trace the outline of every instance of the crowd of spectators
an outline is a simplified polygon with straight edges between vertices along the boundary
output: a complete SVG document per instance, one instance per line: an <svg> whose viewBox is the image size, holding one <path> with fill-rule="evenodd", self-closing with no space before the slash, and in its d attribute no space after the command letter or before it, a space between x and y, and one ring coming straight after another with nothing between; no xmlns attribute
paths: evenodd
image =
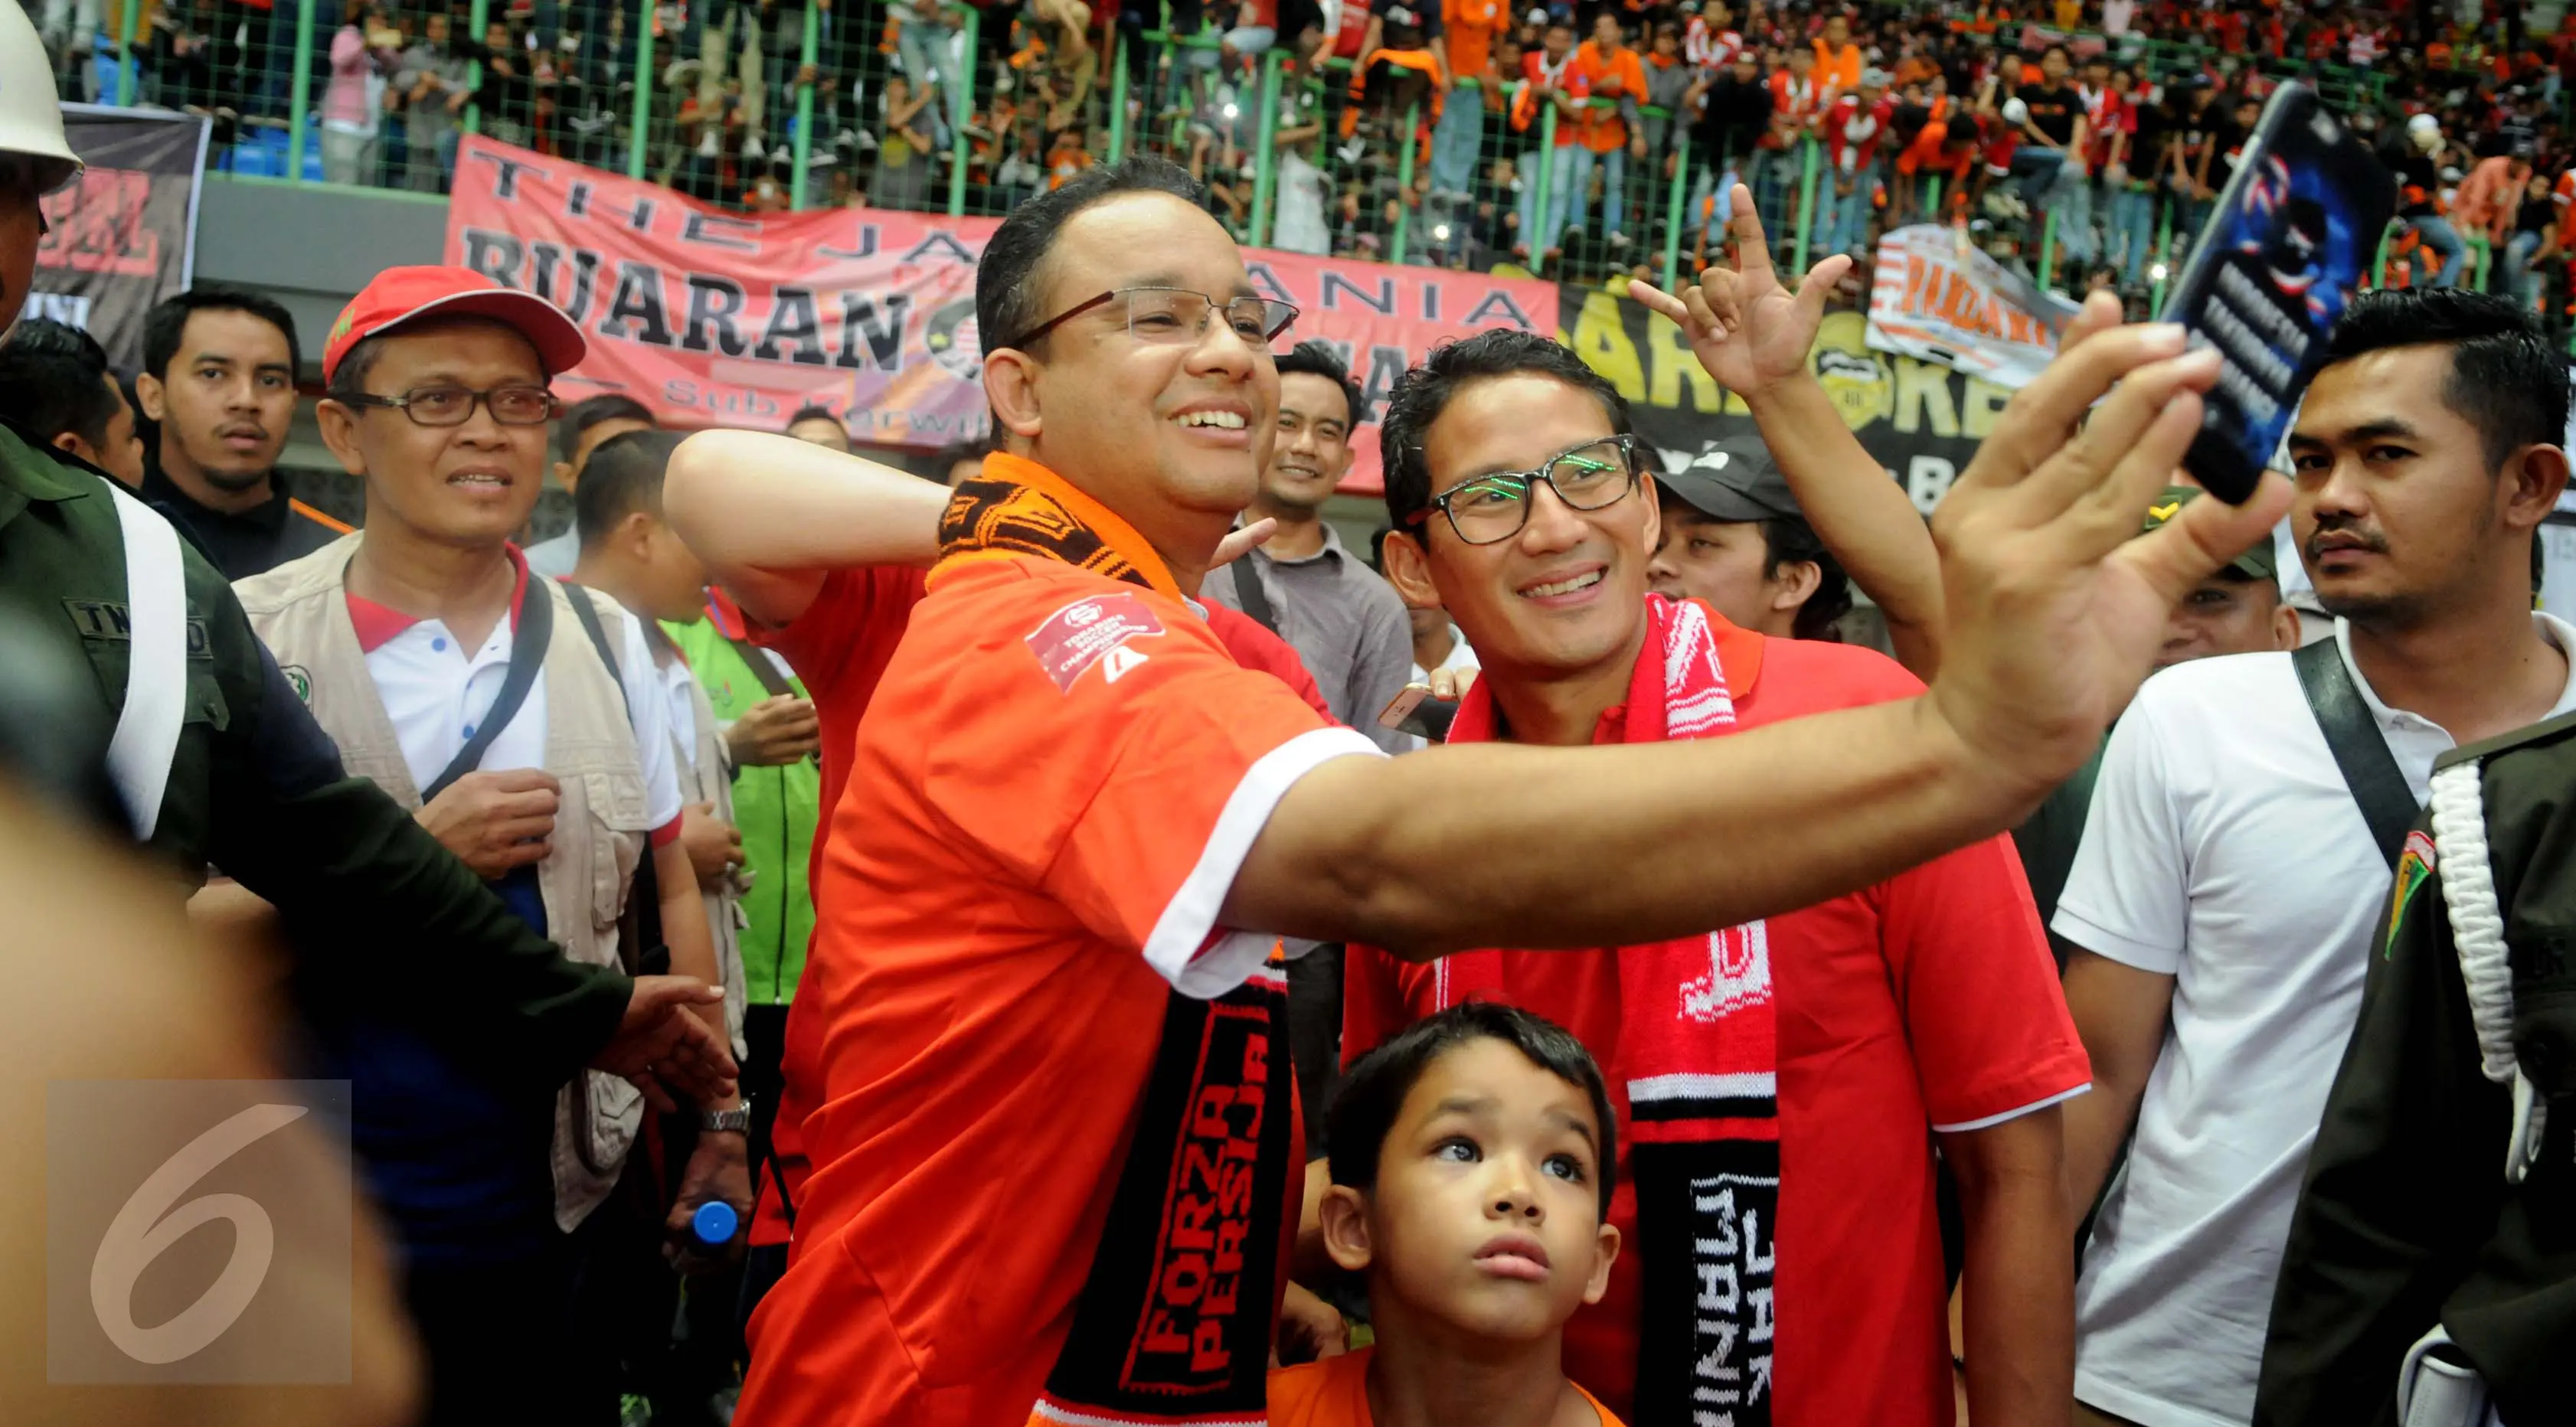
<svg viewBox="0 0 2576 1427"><path fill-rule="evenodd" d="M881 8L788 0L703 0L641 8L591 0L494 3L477 34L462 6L322 0L307 53L322 175L333 181L443 191L466 125L506 141L645 174L698 197L763 212L789 208L801 156L807 203L999 215L1115 152L1163 152L1205 183L1209 208L1239 236L1293 251L1481 269L1504 263L1575 281L1706 260L1734 177L1750 183L1774 242L1807 258L1844 250L1866 259L1884 228L1927 218L1959 221L1986 250L2070 292L2110 286L2144 311L2224 182L2263 99L2284 77L2313 81L2404 173L2406 226L2386 257L2387 282L2481 280L2538 306L2563 279L2571 156L2561 92L2576 51L2564 34L2533 34L2516 6L2195 5L2176 0L2074 0L2028 8L1705 0L1543 0L1240 0L1240 4L902 1ZM284 123L293 103L296 7L231 0L158 0L138 17L132 66L117 76L123 0L41 0L67 98L134 97L213 113L229 140Z"/></svg>
<svg viewBox="0 0 2576 1427"><path fill-rule="evenodd" d="M1130 1409L1087 1325L1104 1321L1257 1398L1282 1425L1495 1420L1502 1362L1580 1421L1674 1421L1699 1387L1784 1422L2148 1424L2381 1422L2445 1324L2495 1400L2447 1421L2536 1423L2567 1400L2565 813L2495 814L2558 776L2476 780L2478 759L2558 754L2576 707L2576 627L2536 605L2541 539L2567 485L2568 366L2532 317L2559 246L2557 71L2488 73L2414 114L2333 73L2403 190L2396 285L2343 312L2286 447L2294 474L2232 507L2177 481L2216 359L2096 295L1927 524L1841 417L1807 359L1824 312L1773 267L1768 242L1860 253L1883 222L1926 215L2138 299L2163 260L2139 235L2192 229L2274 76L2245 47L2336 45L2421 101L2430 51L2280 12L2215 18L2216 67L2182 72L1976 16L1484 11L1482 63L1456 47L1475 17L1382 0L1332 31L1248 7L1205 45L1153 46L1143 17L1042 0L1002 41L934 6L896 11L850 64L832 142L801 145L774 120L789 11L747 1L682 15L669 181L776 207L780 156L822 152L847 199L936 208L942 182L1009 209L977 279L998 448L942 451L937 485L860 458L831 409L682 438L629 396L556 397L588 339L545 299L454 267L378 273L326 340L315 424L366 500L357 529L297 502L279 477L304 349L292 315L262 294L200 286L156 306L133 374L77 329L31 317L0 340L0 479L28 509L0 523L19 602L141 704L142 542L157 520L186 579L166 649L222 671L190 701L168 807L129 808L207 926L274 930L296 1026L282 1053L354 1085L348 1129L424 1358L431 1423L920 1421L1094 1420ZM1379 420L1385 525L1365 548L1326 522L1368 404L1342 360L1249 286L1234 233L1262 226L1239 121L1275 51L1298 79L1271 136L1343 210L1272 218L1271 241L1583 274L1651 268L1678 190L1700 286L1638 292L1750 413L1680 460L1646 448L1616 387L1547 334L1498 329L1436 349L1395 384ZM455 17L357 9L331 48L320 158L345 178L439 176L460 125L565 152L618 141L552 104L617 86L581 39L615 13L552 5L458 50ZM1206 1291L1188 1163L1246 1166L1206 1259L1279 1259L1191 1333L1144 1333L1122 1295ZM0 136L0 259L22 274L68 155ZM242 56L193 99L242 134L278 111L277 85ZM371 71L447 127L393 134L338 82ZM1171 1216L1174 1273L1126 1272L1131 1203ZM2474 892L2485 875L2483 971L2425 899ZM406 971L436 953L476 973L428 1018ZM1893 658L1845 642L1855 588L1883 612ZM1192 1016L1262 1019L1228 1065ZM574 500L570 533L534 539L547 475ZM2170 18L2115 2L2098 21L2117 38ZM2503 296L2461 293L2480 240ZM1089 165L1104 126L1151 155ZM1315 69L1359 25L1350 70Z"/></svg>

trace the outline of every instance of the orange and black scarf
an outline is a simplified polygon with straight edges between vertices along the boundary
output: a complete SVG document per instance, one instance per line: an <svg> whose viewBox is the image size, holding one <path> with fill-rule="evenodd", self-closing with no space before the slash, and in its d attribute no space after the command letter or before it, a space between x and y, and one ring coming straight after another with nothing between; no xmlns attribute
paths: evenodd
<svg viewBox="0 0 2576 1427"><path fill-rule="evenodd" d="M1030 1423L1149 1427L1257 1427L1266 1422L1266 1378L1292 1150L1294 1095L1288 1049L1284 968L1277 949L1263 971L1212 1002L1169 993L1159 1043L1106 1222L1064 1343ZM1035 463L999 455L986 458L986 477L961 485L941 521L942 566L988 558L1044 558L1180 598L1165 567L1119 518Z"/></svg>

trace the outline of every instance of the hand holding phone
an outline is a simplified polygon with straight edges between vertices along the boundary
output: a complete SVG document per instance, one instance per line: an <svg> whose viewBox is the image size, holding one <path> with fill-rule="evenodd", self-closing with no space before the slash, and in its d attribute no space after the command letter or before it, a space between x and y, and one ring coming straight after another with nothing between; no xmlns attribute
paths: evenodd
<svg viewBox="0 0 2576 1427"><path fill-rule="evenodd" d="M2287 81L2274 92L2190 255L2163 317L2189 329L2191 346L2215 348L2225 363L2218 383L2206 396L2202 429L2184 463L2201 485L2233 504L2250 496L2286 434L2306 386L2323 364L2331 330L2362 279L2395 207L2394 181L2374 155L2302 84Z"/></svg>

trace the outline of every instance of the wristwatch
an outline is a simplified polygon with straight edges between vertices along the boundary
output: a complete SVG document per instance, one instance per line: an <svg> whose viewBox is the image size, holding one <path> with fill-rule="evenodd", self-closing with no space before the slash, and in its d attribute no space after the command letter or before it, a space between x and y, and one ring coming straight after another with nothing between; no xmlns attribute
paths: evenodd
<svg viewBox="0 0 2576 1427"><path fill-rule="evenodd" d="M741 1102L729 1108L717 1110L702 1109L698 1110L698 1127L703 1132L747 1132L750 1122L750 1109L747 1102Z"/></svg>

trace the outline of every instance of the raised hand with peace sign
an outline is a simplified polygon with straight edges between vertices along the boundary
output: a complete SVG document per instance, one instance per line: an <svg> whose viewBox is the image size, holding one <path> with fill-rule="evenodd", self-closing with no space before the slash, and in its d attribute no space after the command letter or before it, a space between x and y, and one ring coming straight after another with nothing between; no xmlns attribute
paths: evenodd
<svg viewBox="0 0 2576 1427"><path fill-rule="evenodd" d="M1829 294L1851 266L1850 258L1836 254L1812 268L1793 294L1778 278L1750 192L1739 184L1732 189L1730 227L1736 266L1712 266L1676 296L1644 283L1631 283L1630 296L1681 326L1701 364L1721 386L1744 400L1804 516L1833 557L1881 610L1899 662L1928 681L1939 666L1943 610L1940 569L1932 542L1908 496L1858 441L1808 365Z"/></svg>
<svg viewBox="0 0 2576 1427"><path fill-rule="evenodd" d="M1735 250L1733 267L1711 266L1676 296L1643 281L1630 283L1630 296L1681 325L1703 367L1724 387L1749 401L1775 383L1805 369L1830 293L1852 266L1850 257L1836 253L1811 268L1794 292L1785 287L1772 262L1767 240L1748 187L1739 183L1730 190L1730 237Z"/></svg>

